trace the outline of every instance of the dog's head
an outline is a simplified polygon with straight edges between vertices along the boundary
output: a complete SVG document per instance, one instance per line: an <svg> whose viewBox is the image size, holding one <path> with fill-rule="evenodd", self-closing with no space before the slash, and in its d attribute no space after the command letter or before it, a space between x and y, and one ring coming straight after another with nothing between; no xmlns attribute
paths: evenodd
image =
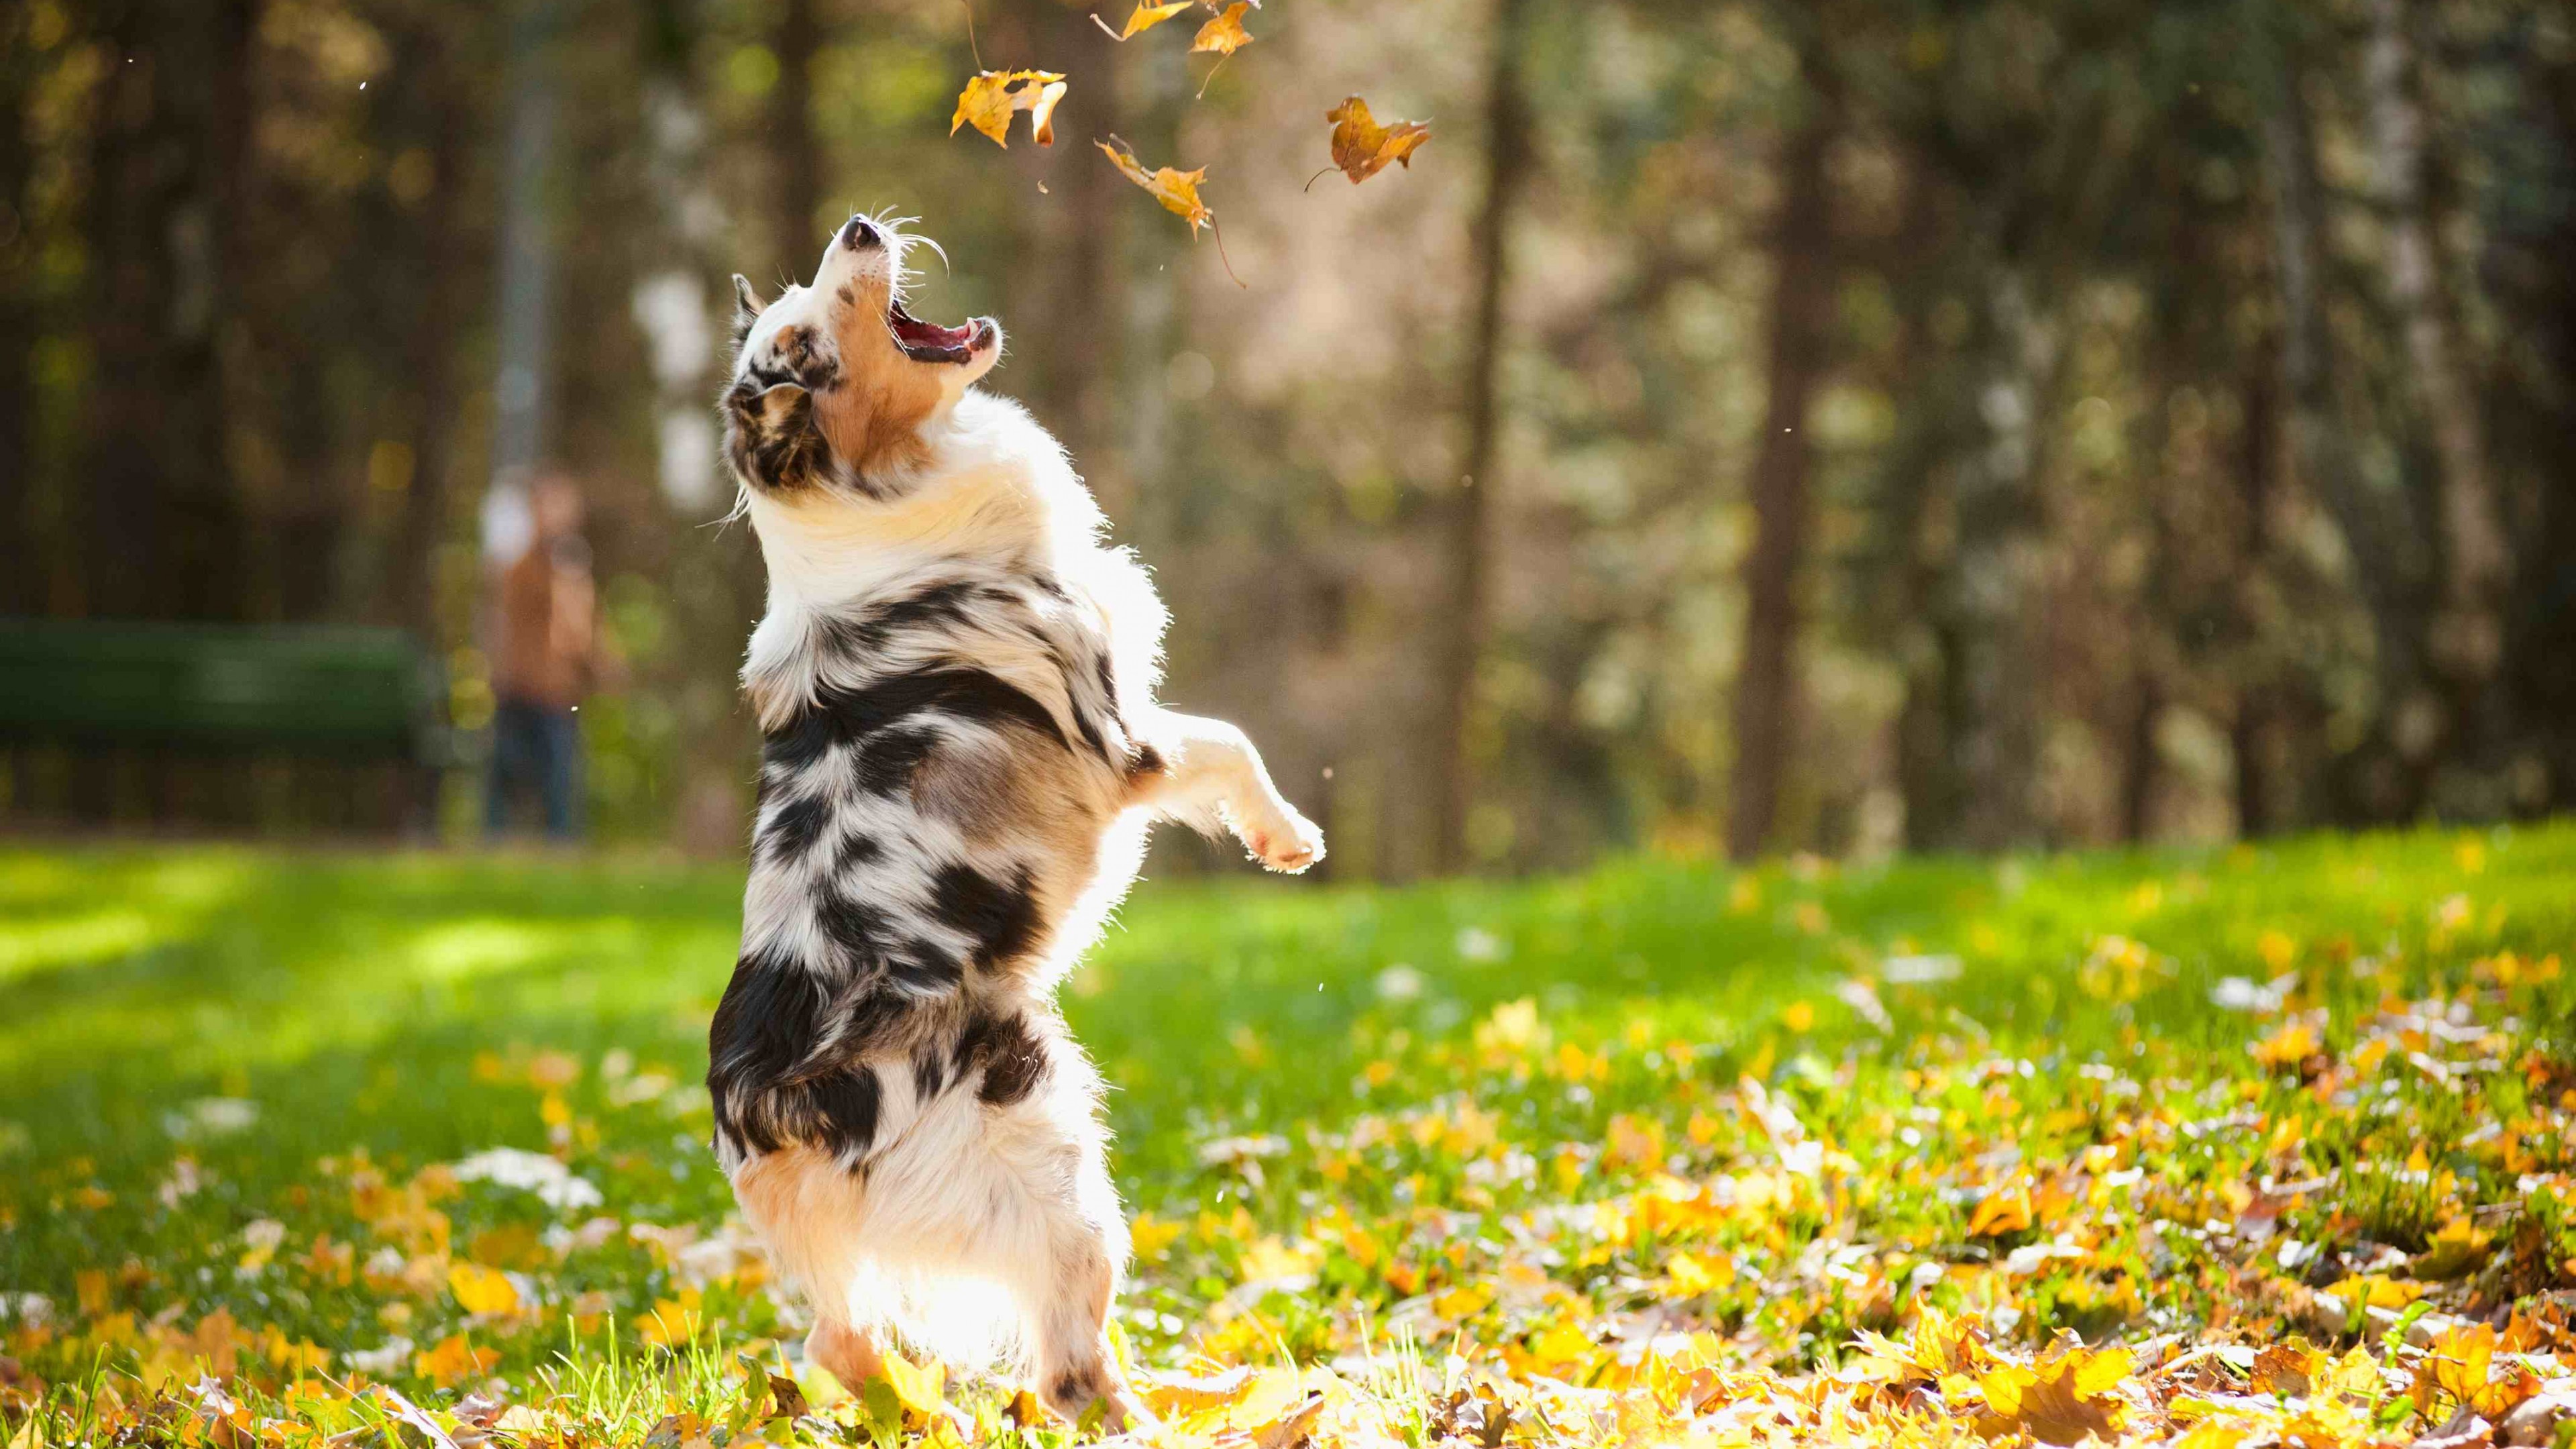
<svg viewBox="0 0 2576 1449"><path fill-rule="evenodd" d="M724 401L726 457L742 484L762 495L783 496L831 486L874 496L928 457L927 432L999 358L1002 330L988 317L949 329L917 320L903 307L904 253L915 242L892 222L855 214L832 236L811 285L793 286L765 305L737 274L736 357Z"/></svg>

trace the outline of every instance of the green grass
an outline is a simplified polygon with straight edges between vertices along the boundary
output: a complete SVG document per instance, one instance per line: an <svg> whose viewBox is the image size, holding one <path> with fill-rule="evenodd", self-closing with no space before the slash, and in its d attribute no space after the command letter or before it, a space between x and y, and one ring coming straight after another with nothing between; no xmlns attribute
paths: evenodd
<svg viewBox="0 0 2576 1449"><path fill-rule="evenodd" d="M1936 1262L1965 1231L1979 1177L2108 1141L2102 1081L2133 1073L2150 1101L2272 1112L2293 1099L2246 1051L2304 1007L2321 1011L2321 1050L2342 1054L2382 998L2470 990L2472 961L2576 952L2576 824L2508 830L2307 838L2264 847L1846 867L1786 862L1740 875L1708 865L1633 859L1573 879L1377 890L1258 880L1143 886L1065 994L1067 1015L1114 1085L1115 1167L1132 1209L1195 1228L1141 1266L1128 1331L1148 1358L1199 1338L1209 1306L1255 1272L1254 1240L1329 1246L1337 1222L1386 1237L1435 1205L1498 1221L1548 1202L1598 1200L1668 1168L1687 1175L1747 1159L1736 1081L1748 1072L1868 1176L1782 1219L1786 1255L1845 1221L1888 1252ZM598 1187L618 1224L720 1224L730 1199L705 1150L704 1026L735 954L739 871L557 856L325 856L195 848L0 851L0 1294L41 1294L58 1306L49 1335L16 1318L19 1351L60 1377L69 1351L148 1356L152 1333L79 1332L82 1316L191 1323L214 1311L345 1358L399 1335L425 1347L464 1322L497 1349L505 1379L546 1363L582 1323L612 1336L679 1290L675 1265L630 1235L569 1249L529 1245L559 1218L526 1194L476 1183L434 1203L452 1260L480 1257L526 1272L549 1313L515 1331L467 1320L434 1284L401 1289L300 1261L317 1237L417 1258L432 1248L375 1222L370 1189L498 1145L553 1152ZM1473 1250L1440 1246L1400 1270L1327 1251L1311 1287L1256 1299L1278 1344L1319 1353L1348 1338L1350 1317L1470 1274ZM2416 1252L2479 1192L2348 1172L2334 1189L2347 1233ZM2104 1310L2084 1293L2036 1294L2030 1331L2189 1316L2170 1264L2139 1246L2140 1307ZM2545 1112L2493 1083L2485 1099L2408 1090L2408 1131L2468 1137L2480 1115ZM1769 1324L1782 1363L1825 1361L1879 1309L1856 1297L1847 1315ZM755 1286L715 1284L700 1304L709 1329L741 1343L785 1333ZM2567 1018L2567 978L2510 998L2522 1036L2546 1049ZM2387 1154L2368 1113L2327 1114L2309 1156ZM1619 1301L1618 1271L1650 1271L1663 1250L1647 1242L1635 1263L1549 1268L1596 1305ZM2177 1191L2259 1159L2187 1144L2160 1161ZM1713 1326L1750 1336L1770 1312L1753 1283L1701 1301ZM2297 975L2288 998L2248 1012L2212 1002L2218 982ZM1891 958L1949 956L1955 977L1910 985ZM262 1220L283 1226L275 1264L245 1267ZM1642 1123L1660 1133L1652 1160L1611 1171ZM569 1084L530 1081L538 1052L579 1065ZM228 1132L208 1097L256 1103L255 1122ZM1751 1269L1765 1239L1726 1240ZM1270 1134L1251 1154L1203 1148Z"/></svg>

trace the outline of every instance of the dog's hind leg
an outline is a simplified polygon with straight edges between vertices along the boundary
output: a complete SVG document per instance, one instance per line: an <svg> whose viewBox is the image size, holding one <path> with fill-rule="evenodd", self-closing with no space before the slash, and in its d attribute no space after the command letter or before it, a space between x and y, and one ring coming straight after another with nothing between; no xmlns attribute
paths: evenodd
<svg viewBox="0 0 2576 1449"><path fill-rule="evenodd" d="M822 1367L854 1393L882 1370L883 1359L875 1332L856 1311L849 1297L859 1269L857 1250L865 1205L863 1182L830 1155L795 1145L751 1159L733 1175L737 1198L768 1248L774 1268L801 1288L816 1318L805 1344L807 1361Z"/></svg>
<svg viewBox="0 0 2576 1449"><path fill-rule="evenodd" d="M995 1176L979 1254L1019 1304L1027 1360L1040 1399L1069 1422L1079 1422L1096 1401L1102 1403L1105 1430L1146 1427L1154 1419L1126 1382L1110 1345L1106 1325L1128 1249L1126 1228L1104 1158L1103 1133L1089 1115L1094 1093L1066 1079L1089 1070L1069 1044L1054 1051L1051 1090L987 1114L982 1140Z"/></svg>

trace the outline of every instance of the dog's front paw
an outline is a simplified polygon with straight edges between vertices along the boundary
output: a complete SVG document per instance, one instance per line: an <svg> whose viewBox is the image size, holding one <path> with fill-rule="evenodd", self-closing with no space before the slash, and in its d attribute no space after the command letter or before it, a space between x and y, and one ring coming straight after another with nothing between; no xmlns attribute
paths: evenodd
<svg viewBox="0 0 2576 1449"><path fill-rule="evenodd" d="M1265 809L1238 826L1237 833L1252 858L1271 871L1283 873L1300 873L1325 857L1324 839L1318 827L1291 808L1282 804Z"/></svg>

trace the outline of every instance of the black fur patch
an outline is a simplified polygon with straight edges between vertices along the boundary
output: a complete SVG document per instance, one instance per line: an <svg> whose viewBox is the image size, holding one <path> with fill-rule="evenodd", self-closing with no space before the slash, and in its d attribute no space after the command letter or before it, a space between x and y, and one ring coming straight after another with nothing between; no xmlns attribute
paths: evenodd
<svg viewBox="0 0 2576 1449"><path fill-rule="evenodd" d="M990 1105L1007 1106L1028 1098L1044 1075L1048 1065L1045 1045L1021 1015L996 1016L979 1013L970 1019L958 1040L955 1052L956 1074L961 1080L971 1072L982 1071L979 1099Z"/></svg>
<svg viewBox="0 0 2576 1449"><path fill-rule="evenodd" d="M804 1084L803 1090L819 1140L811 1144L850 1157L863 1157L873 1144L881 1105L882 1086L873 1070L862 1065L851 1071L833 1074Z"/></svg>
<svg viewBox="0 0 2576 1449"><path fill-rule="evenodd" d="M855 761L855 780L859 789L880 796L895 796L909 791L915 774L939 742L937 733L926 729L902 728L883 730L869 737L859 749Z"/></svg>
<svg viewBox="0 0 2576 1449"><path fill-rule="evenodd" d="M808 853L830 825L832 812L829 802L818 796L806 795L789 799L779 807L755 839L755 853L772 863L784 863L800 859Z"/></svg>
<svg viewBox="0 0 2576 1449"><path fill-rule="evenodd" d="M1033 949L1041 926L1038 907L1031 888L1031 875L1025 867L1015 869L1012 879L1005 882L963 864L943 867L933 881L932 908L938 920L970 939L973 964L988 971Z"/></svg>
<svg viewBox="0 0 2576 1449"><path fill-rule="evenodd" d="M1065 1371L1053 1382L1052 1395L1059 1405L1070 1406L1086 1405L1097 1396L1094 1384L1089 1374L1079 1369Z"/></svg>
<svg viewBox="0 0 2576 1449"><path fill-rule="evenodd" d="M925 1048L915 1053L912 1064L916 1096L925 1101L938 1095L945 1087L947 1080L947 1066L936 1050Z"/></svg>
<svg viewBox="0 0 2576 1449"><path fill-rule="evenodd" d="M1047 734L1070 747L1051 714L1030 695L982 670L948 668L892 678L858 688L825 688L817 701L765 736L763 763L796 772L819 762L834 744L864 744L873 736L911 722L917 716L934 713L965 722L992 727L1014 725Z"/></svg>
<svg viewBox="0 0 2576 1449"><path fill-rule="evenodd" d="M835 855L833 869L834 875L844 875L857 866L875 862L884 857L884 847L876 838L863 834L854 834L843 840Z"/></svg>
<svg viewBox="0 0 2576 1449"><path fill-rule="evenodd" d="M854 974L863 974L881 958L886 944L885 920L879 911L828 886L814 905L815 928L841 953L843 966Z"/></svg>
<svg viewBox="0 0 2576 1449"><path fill-rule="evenodd" d="M741 956L710 1025L708 1082L719 1130L764 1151L774 1150L779 1141L769 1095L796 1071L818 1035L818 1019L825 1005L823 986L811 973L784 957L764 952Z"/></svg>
<svg viewBox="0 0 2576 1449"><path fill-rule="evenodd" d="M902 949L891 954L885 962L888 978L912 993L923 995L938 994L954 989L962 983L963 973L959 960L935 942L916 939L905 943Z"/></svg>
<svg viewBox="0 0 2576 1449"><path fill-rule="evenodd" d="M812 419L811 393L798 386L791 396L776 396L786 382L764 387L756 383L757 370L727 393L727 458L739 476L755 487L776 491L794 491L815 483L828 458L828 447Z"/></svg>

